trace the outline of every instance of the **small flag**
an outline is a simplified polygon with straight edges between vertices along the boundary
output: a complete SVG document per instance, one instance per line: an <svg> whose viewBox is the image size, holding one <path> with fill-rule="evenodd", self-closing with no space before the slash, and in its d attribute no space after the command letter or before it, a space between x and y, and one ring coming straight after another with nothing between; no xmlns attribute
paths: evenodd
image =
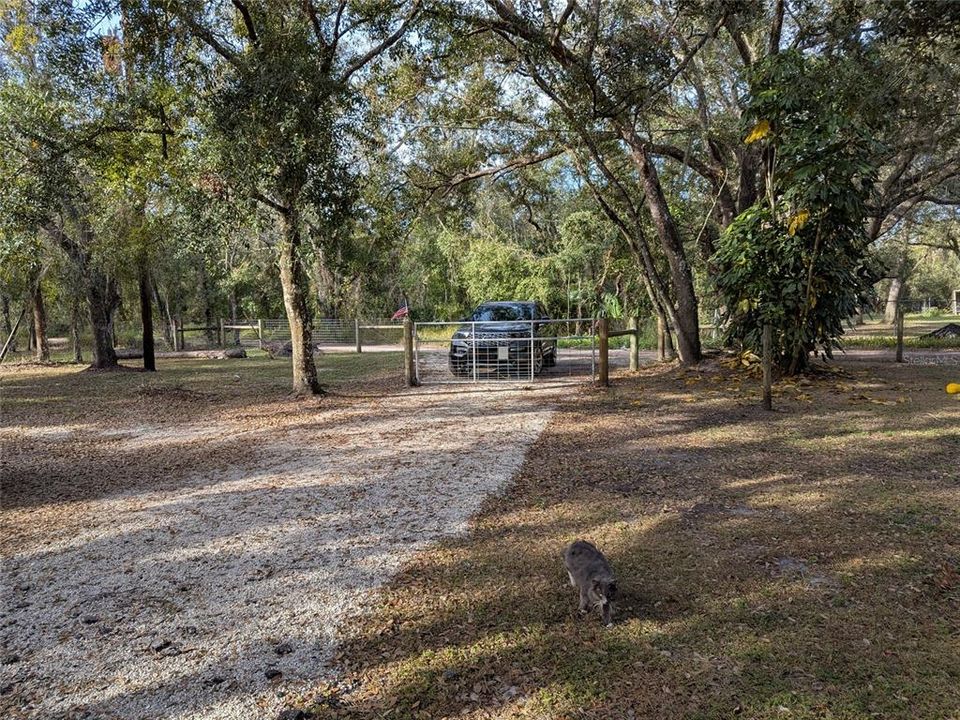
<svg viewBox="0 0 960 720"><path fill-rule="evenodd" d="M409 316L409 308L406 304L399 309L391 316L391 320L397 320Z"/></svg>

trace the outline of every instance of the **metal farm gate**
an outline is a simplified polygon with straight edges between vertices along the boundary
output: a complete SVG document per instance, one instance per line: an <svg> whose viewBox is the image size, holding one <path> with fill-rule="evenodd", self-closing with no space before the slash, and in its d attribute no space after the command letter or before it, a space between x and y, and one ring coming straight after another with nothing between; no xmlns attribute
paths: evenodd
<svg viewBox="0 0 960 720"><path fill-rule="evenodd" d="M520 320L507 323L492 321L414 322L414 358L415 380L419 384L502 382L527 382L573 378L591 380L596 377L598 368L598 342L595 320L590 318L569 318L552 320Z"/></svg>
<svg viewBox="0 0 960 720"><path fill-rule="evenodd" d="M406 385L458 383L476 383L554 381L567 380L608 382L610 368L636 366L640 334L638 320L630 320L630 329L611 328L611 321L605 318L581 318L514 320L412 322L408 317L402 321L316 318L313 333L315 349L322 352L403 352L404 377ZM222 318L217 326L207 327L175 321L173 327L174 349L239 346L266 350L271 353L288 351L291 337L287 320L259 318L234 322ZM628 342L634 349L633 356L625 347Z"/></svg>

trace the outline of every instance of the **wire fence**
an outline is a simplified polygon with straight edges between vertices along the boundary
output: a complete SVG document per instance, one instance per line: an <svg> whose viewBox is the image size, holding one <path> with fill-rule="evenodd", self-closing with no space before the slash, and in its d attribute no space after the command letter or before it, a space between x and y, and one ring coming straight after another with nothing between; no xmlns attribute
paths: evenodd
<svg viewBox="0 0 960 720"><path fill-rule="evenodd" d="M201 320L156 318L153 327L154 348L157 352L200 351L239 347L249 350L262 350L279 357L288 356L292 349L290 328L286 318L218 319L209 324ZM319 318L314 320L313 337L316 350L327 352L374 352L403 351L403 321L373 318L368 319ZM556 343L555 353L547 347L544 369L534 371L534 377L590 377L596 372L596 320L590 317L541 321ZM446 380L443 361L437 358L447 350L453 334L462 322L418 323L417 343L423 354L421 374L428 380L435 376ZM113 332L117 351L133 353L143 349L142 325L137 318L115 319ZM506 367L498 365L495 372L481 372L482 363L478 363L478 380L519 380L530 375L531 362L537 363L535 350L532 360L520 361ZM629 337L610 337L611 362L613 367L628 364ZM649 319L641 322L638 337L640 349L656 348L656 323ZM69 327L53 326L50 346L62 352L70 344ZM16 349L22 355L27 349L28 322L23 322L15 342ZM92 335L85 323L80 336L81 347L88 353L92 343ZM610 320L610 330L624 329L628 320ZM703 329L704 335L714 335L711 329Z"/></svg>
<svg viewBox="0 0 960 720"><path fill-rule="evenodd" d="M154 325L154 345L160 351L189 350L204 350L228 347L280 351L292 341L288 319L257 318L234 321L222 319L215 325L205 325L201 322L175 320L171 323L159 323ZM313 338L316 348L327 351L398 350L402 344L403 326L401 322L384 319L359 320L353 319L319 318L314 320ZM114 332L118 348L142 349L142 329L138 321L115 322Z"/></svg>
<svg viewBox="0 0 960 720"><path fill-rule="evenodd" d="M415 322L413 351L416 355L413 370L421 383L441 382L530 381L537 378L596 377L598 361L597 321L592 318L568 318L553 320L519 321L516 328L496 328L497 323L471 323L460 321ZM219 319L211 322L156 317L154 325L154 346L158 352L209 350L236 347L264 350L274 356L287 356L292 350L290 327L286 318L261 318L238 320ZM318 352L370 352L403 351L404 321L379 318L362 319L318 318L313 323L313 341ZM654 318L641 319L638 330L625 335L628 319L609 319L609 363L611 368L629 366L631 341L641 350L657 349L657 325ZM927 299L903 298L900 306L912 319L907 336L930 331L929 325L942 318L950 321L952 308L936 308ZM852 337L892 334L894 326L884 316L883 307L872 307L848 319L845 332ZM130 318L113 323L116 348L131 351L142 350L142 330L139 320ZM704 347L723 346L723 330L715 324L716 318L703 318L699 330ZM51 326L51 348L65 352L70 344L69 327ZM11 357L27 354L29 319L21 324ZM80 335L80 346L88 353L93 340L85 322Z"/></svg>
<svg viewBox="0 0 960 720"><path fill-rule="evenodd" d="M352 319L320 318L313 321L313 342L319 349L335 351L351 351L398 350L402 344L403 334L403 323L386 319L372 319L368 320ZM228 323L224 327L227 334L240 333L239 342L233 343L249 347L261 347L287 343L292 339L287 319L261 319L233 325Z"/></svg>

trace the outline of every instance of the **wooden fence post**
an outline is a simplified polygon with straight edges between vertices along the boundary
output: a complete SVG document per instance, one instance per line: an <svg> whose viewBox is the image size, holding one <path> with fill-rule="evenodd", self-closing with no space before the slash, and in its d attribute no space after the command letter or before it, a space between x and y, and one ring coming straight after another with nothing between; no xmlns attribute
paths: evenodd
<svg viewBox="0 0 960 720"><path fill-rule="evenodd" d="M412 320L407 316L403 321L404 372L404 379L406 387L413 387L418 385L416 374L414 351L414 328Z"/></svg>
<svg viewBox="0 0 960 720"><path fill-rule="evenodd" d="M902 304L898 303L896 314L896 357L895 359L897 363L903 363L903 344L904 322L904 312Z"/></svg>
<svg viewBox="0 0 960 720"><path fill-rule="evenodd" d="M768 323L763 326L762 337L762 362L763 384L763 406L765 410L772 410L772 326Z"/></svg>
<svg viewBox="0 0 960 720"><path fill-rule="evenodd" d="M225 320L221 317L219 320L218 346L224 349L226 345L225 330L224 328Z"/></svg>
<svg viewBox="0 0 960 720"><path fill-rule="evenodd" d="M258 339L259 349L263 349L264 341L263 342L264 334L264 322L262 318L258 318Z"/></svg>
<svg viewBox="0 0 960 720"><path fill-rule="evenodd" d="M640 330L640 323L638 317L631 317L629 321L629 328L634 331L630 336L630 343L629 370L635 372L639 370L639 352Z"/></svg>
<svg viewBox="0 0 960 720"><path fill-rule="evenodd" d="M357 353L362 353L361 335L360 320L357 318L354 323L355 331L355 348Z"/></svg>
<svg viewBox="0 0 960 720"><path fill-rule="evenodd" d="M609 387L609 320L605 317L601 317L598 322L599 338L599 385L605 387Z"/></svg>

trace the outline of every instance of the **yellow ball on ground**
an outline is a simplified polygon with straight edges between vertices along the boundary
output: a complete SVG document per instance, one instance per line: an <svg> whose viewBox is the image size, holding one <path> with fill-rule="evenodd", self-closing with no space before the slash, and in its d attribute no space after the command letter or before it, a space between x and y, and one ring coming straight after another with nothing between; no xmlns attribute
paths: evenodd
<svg viewBox="0 0 960 720"><path fill-rule="evenodd" d="M949 394L960 394L960 383L949 383L946 387L946 392Z"/></svg>

